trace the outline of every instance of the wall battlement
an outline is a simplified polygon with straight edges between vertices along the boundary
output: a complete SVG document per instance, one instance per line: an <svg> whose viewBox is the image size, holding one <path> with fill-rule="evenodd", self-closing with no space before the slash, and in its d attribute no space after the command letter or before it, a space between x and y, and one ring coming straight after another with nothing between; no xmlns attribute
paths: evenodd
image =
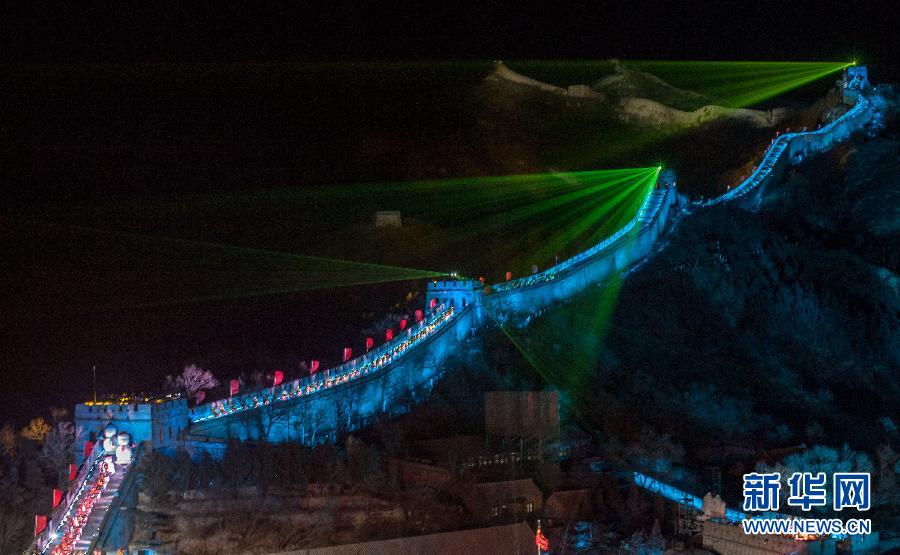
<svg viewBox="0 0 900 555"><path fill-rule="evenodd" d="M187 399L177 396L151 399L122 398L114 401L86 402L76 405L74 414L77 433L76 440L76 464L80 465L84 459L84 450L80 448L87 442L96 442L106 427L111 426L122 432L128 432L135 443L148 442L148 447L152 449L176 448L182 435L189 425Z"/></svg>
<svg viewBox="0 0 900 555"><path fill-rule="evenodd" d="M816 130L780 134L775 138L758 165L748 178L726 193L702 204L706 206L736 201L743 207L753 209L757 207L766 185L780 178L788 166L798 164L815 154L826 151L847 140L853 135L860 132L875 135L884 125L885 100L868 83L866 66L847 67L842 83L845 102L851 106L843 115ZM853 93L848 97L847 92Z"/></svg>

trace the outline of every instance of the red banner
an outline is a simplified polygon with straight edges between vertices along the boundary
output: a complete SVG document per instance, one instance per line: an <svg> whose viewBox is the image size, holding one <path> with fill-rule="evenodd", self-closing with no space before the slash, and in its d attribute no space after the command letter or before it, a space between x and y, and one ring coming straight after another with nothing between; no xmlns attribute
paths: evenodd
<svg viewBox="0 0 900 555"><path fill-rule="evenodd" d="M231 381L230 379L230 396L233 396L238 394L240 386L240 382L236 379L232 379Z"/></svg>
<svg viewBox="0 0 900 555"><path fill-rule="evenodd" d="M275 386L280 385L283 381L284 377L284 373L283 370L276 370L274 371L273 382L273 386Z"/></svg>
<svg viewBox="0 0 900 555"><path fill-rule="evenodd" d="M415 321L418 322L422 320L423 318L423 311L418 309L416 310L415 311Z"/></svg>
<svg viewBox="0 0 900 555"><path fill-rule="evenodd" d="M86 441L84 442L83 453L83 457L86 458L90 455L93 449L94 445L94 443L90 441Z"/></svg>
<svg viewBox="0 0 900 555"><path fill-rule="evenodd" d="M69 467L69 481L74 481L77 476L78 467L74 464L70 464Z"/></svg>
<svg viewBox="0 0 900 555"><path fill-rule="evenodd" d="M61 501L62 497L62 490L56 489L52 489L52 508L54 509L58 506Z"/></svg>
<svg viewBox="0 0 900 555"><path fill-rule="evenodd" d="M42 532L46 528L47 524L47 515L35 515L34 536L36 536Z"/></svg>
<svg viewBox="0 0 900 555"><path fill-rule="evenodd" d="M389 341L393 339L393 330L389 328L389 329L386 330L385 337L386 341Z"/></svg>
<svg viewBox="0 0 900 555"><path fill-rule="evenodd" d="M352 348L350 347L345 347L343 351L343 362L347 362L348 361L352 358Z"/></svg>
<svg viewBox="0 0 900 555"><path fill-rule="evenodd" d="M405 329L407 324L407 319L401 319L399 323L400 325L400 329L401 331Z"/></svg>
<svg viewBox="0 0 900 555"><path fill-rule="evenodd" d="M315 374L318 370L320 365L320 361L316 360L311 360L310 363L310 375Z"/></svg>
<svg viewBox="0 0 900 555"><path fill-rule="evenodd" d="M374 338L370 337L366 337L366 351L368 352L374 345Z"/></svg>
<svg viewBox="0 0 900 555"><path fill-rule="evenodd" d="M538 548L542 552L550 550L549 543L548 539L544 536L539 528L538 528L535 539L535 544Z"/></svg>

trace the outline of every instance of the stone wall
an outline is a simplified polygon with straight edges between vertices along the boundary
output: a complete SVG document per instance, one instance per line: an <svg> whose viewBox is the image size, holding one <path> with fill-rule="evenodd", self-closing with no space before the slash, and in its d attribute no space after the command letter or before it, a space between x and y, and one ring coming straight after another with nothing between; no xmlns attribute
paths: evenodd
<svg viewBox="0 0 900 555"><path fill-rule="evenodd" d="M264 436L271 442L296 441L311 444L333 439L339 431L354 430L365 426L381 414L397 414L409 409L408 403L424 400L439 377L443 362L452 354L463 351L464 342L470 337L475 326L475 306L470 306L460 312L445 326L424 342L414 347L395 362L350 382L306 396L272 403L226 416L195 422L190 426L185 446L194 452L207 451L215 457L221 454L224 441L230 438L254 441Z"/></svg>
<svg viewBox="0 0 900 555"><path fill-rule="evenodd" d="M665 195L656 213L650 221L638 223L635 227L608 247L565 271L555 278L538 284L516 288L496 291L485 297L485 309L495 314L510 313L530 313L553 304L567 300L588 288L604 281L616 273L625 271L635 262L649 253L664 229L671 205L675 203L677 197L675 187L665 189Z"/></svg>

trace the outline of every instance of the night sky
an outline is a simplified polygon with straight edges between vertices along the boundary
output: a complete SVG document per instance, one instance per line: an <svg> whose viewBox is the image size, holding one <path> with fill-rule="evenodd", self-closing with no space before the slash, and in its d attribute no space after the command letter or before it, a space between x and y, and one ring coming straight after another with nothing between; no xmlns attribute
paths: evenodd
<svg viewBox="0 0 900 555"><path fill-rule="evenodd" d="M582 58L701 59L846 59L856 55L880 68L895 64L898 22L889 2L730 2L726 1L656 2L384 2L339 0L332 2L267 2L262 9L257 2L155 3L135 2L71 4L34 2L24 3L3 18L2 56L10 61L53 62L104 61L223 61L375 58L408 59Z"/></svg>
<svg viewBox="0 0 900 555"><path fill-rule="evenodd" d="M232 188L227 169L214 173L218 159L204 160L202 149L182 158L177 152L155 161L152 173L139 169L141 140L129 130L138 119L153 141L179 140L177 114L166 120L165 90L146 94L144 85L116 90L101 83L62 84L53 77L67 67L109 63L140 68L141 64L342 62L356 60L631 59L859 60L870 65L876 82L898 78L897 38L900 26L888 3L864 2L548 2L542 3L341 1L327 2L240 2L231 1L79 3L23 2L0 13L0 59L5 75L0 81L0 180L11 193L0 207L0 221L24 217L33 223L52 210L46 207L106 196L125 200L155 190L184 195ZM27 313L32 299L44 294L31 281L55 272L52 253L23 260L23 228L0 227L8 247L0 260L0 369L5 379L1 419L18 421L42 413L49 404L67 405L88 393L90 365L97 363L103 390L148 389L160 384L162 374L178 372L181 364L199 362L219 370L270 369L307 356L323 342L317 338L358 334L359 325L347 316L365 309L382 312L409 288L405 285L341 293L337 304L325 293L220 305L202 305L137 312L129 311L68 313L69 306L59 306L59 316L41 319ZM240 176L242 188L272 187L273 181L303 185L317 161L317 137L298 131L262 108L253 124L283 135L290 147L280 152L251 143L239 155L255 159L254 167L278 166L280 173L273 179L263 179L258 172ZM209 92L213 103L228 105L232 90ZM321 168L309 175L332 174L335 181L360 177ZM43 76L40 84L21 83L22 77L36 72ZM81 151L69 147L81 137L91 145ZM207 138L213 137L222 122L214 122ZM37 239L30 238L32 250L44 248ZM121 149L136 152L130 159Z"/></svg>

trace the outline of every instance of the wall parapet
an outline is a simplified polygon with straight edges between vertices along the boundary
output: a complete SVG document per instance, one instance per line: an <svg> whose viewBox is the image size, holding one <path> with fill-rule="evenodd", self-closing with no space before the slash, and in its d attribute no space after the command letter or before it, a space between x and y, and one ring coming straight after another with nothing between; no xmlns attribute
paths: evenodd
<svg viewBox="0 0 900 555"><path fill-rule="evenodd" d="M665 187L663 203L654 203L650 200L654 198L652 192L646 196L635 216L621 228L611 235L593 246L539 273L492 285L492 291L501 292L553 281L605 250L613 246L640 223L654 221L669 194L669 188ZM667 202L672 202L670 197Z"/></svg>
<svg viewBox="0 0 900 555"><path fill-rule="evenodd" d="M797 163L813 152L817 152L829 149L834 145L847 139L855 132L863 129L871 121L876 118L878 104L860 94L855 105L842 115L824 126L816 130L785 133L778 136L767 149L760 163L748 177L733 189L718 197L702 203L703 206L715 205L738 199L757 189L771 178L777 175L777 171L785 163Z"/></svg>
<svg viewBox="0 0 900 555"><path fill-rule="evenodd" d="M239 412L310 395L345 384L394 363L406 353L426 340L453 320L461 312L452 306L446 308L439 306L432 315L408 328L392 340L365 354L339 366L280 385L223 399L193 409L190 414L190 423L196 423L234 414Z"/></svg>

